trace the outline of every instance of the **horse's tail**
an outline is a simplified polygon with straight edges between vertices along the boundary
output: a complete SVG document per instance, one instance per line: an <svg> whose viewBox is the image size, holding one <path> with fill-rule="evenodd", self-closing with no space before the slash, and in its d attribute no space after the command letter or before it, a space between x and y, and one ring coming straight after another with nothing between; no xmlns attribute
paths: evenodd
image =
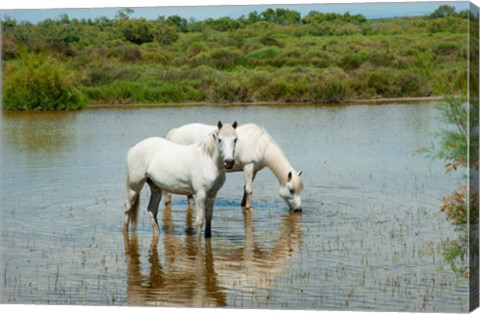
<svg viewBox="0 0 480 314"><path fill-rule="evenodd" d="M139 194L142 187L138 185L138 182L131 182L131 170L127 160L127 175L126 184L127 198L125 204L125 211L124 230L128 230L129 223L135 228L137 223L138 211L140 200Z"/></svg>

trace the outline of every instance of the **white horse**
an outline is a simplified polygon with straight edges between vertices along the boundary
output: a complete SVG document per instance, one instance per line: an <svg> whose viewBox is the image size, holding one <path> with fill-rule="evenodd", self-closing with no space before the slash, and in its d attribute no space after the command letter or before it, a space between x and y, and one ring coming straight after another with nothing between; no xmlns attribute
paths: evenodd
<svg viewBox="0 0 480 314"><path fill-rule="evenodd" d="M137 214L139 205L139 194L146 181L150 187L151 193L148 209L153 230L155 235L159 235L159 228L157 220L158 207L163 191L178 194L195 195L197 235L201 232L205 215L206 224L205 229L205 237L211 237L211 222L214 202L217 193L225 181L225 170L234 167L234 156L237 137L235 129L237 124L223 124L219 121L216 127L203 137L200 141L187 146L176 144L159 137L148 138L138 143L129 150L127 156L127 199L125 203L125 210L124 231L128 232L129 221L131 222L132 230L136 229Z"/></svg>
<svg viewBox="0 0 480 314"><path fill-rule="evenodd" d="M253 181L257 172L267 166L278 179L280 185L279 194L289 206L291 210L298 211L302 211L300 194L303 188L303 183L301 177L302 171L298 172L291 166L287 158L279 146L267 132L265 129L253 124L240 125L236 130L239 139L236 146L235 159L233 167L226 172L243 171L245 180L244 192L241 205L247 209L251 209L251 205L253 188ZM188 145L198 140L213 130L215 126L196 123L194 124L188 124L181 127L170 130L166 136L167 139L178 144ZM167 194L166 199L166 203L170 202L171 195Z"/></svg>

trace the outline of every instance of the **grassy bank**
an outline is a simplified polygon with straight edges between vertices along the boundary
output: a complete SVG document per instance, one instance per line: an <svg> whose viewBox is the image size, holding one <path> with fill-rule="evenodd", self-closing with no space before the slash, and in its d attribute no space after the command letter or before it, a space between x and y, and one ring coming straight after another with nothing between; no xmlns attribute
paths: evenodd
<svg viewBox="0 0 480 314"><path fill-rule="evenodd" d="M360 15L311 13L302 18L294 11L277 9L254 14L234 20L227 18L197 22L185 20L179 17L159 18L153 21L129 18L130 11L120 11L116 19L76 20L65 16L35 24L21 23L8 19L2 22L3 32L4 88L3 103L4 109L35 109L40 99L45 96L50 104L45 109L80 109L87 103L120 104L147 103L247 103L270 102L313 103L336 103L358 99L367 99L436 96L466 92L468 13L449 11L444 14L440 8L429 16L413 18L400 18L370 21ZM20 79L36 64L27 60L37 60L48 67L36 67L37 75L24 80ZM47 87L41 84L52 72L57 73L47 80L51 82ZM62 107L58 105L58 99L70 105ZM35 99L34 104L27 102L21 99Z"/></svg>

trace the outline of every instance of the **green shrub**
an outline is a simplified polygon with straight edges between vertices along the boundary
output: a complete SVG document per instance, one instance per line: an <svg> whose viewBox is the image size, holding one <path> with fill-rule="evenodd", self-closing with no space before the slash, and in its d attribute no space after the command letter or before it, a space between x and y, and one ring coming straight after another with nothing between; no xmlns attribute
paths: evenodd
<svg viewBox="0 0 480 314"><path fill-rule="evenodd" d="M281 53L281 49L275 46L267 46L269 47L264 47L253 51L249 53L245 56L245 61L247 65L254 66L270 65L277 66L282 66L278 62L277 58Z"/></svg>
<svg viewBox="0 0 480 314"><path fill-rule="evenodd" d="M350 97L359 98L435 96L466 91L468 14L458 13L435 17L410 17L367 20L362 15L338 14L313 12L300 20L289 12L271 10L266 13L256 13L233 20L223 18L207 21L190 21L180 17L160 17L154 21L130 16L133 11L123 10L113 19L77 20L66 17L37 23L18 23L8 19L2 22L2 53L5 77L5 89L10 88L4 102L10 105L15 96L25 109L27 77L36 77L25 70L25 64L32 61L20 62L34 52L45 60L48 54L50 68L44 67L44 72L57 73L58 79L50 79L74 87L78 84L91 101L111 103L117 102L210 101L224 102L253 101L340 102ZM17 74L21 87L12 87ZM55 84L51 83L49 95L53 97ZM42 85L50 80L41 79Z"/></svg>
<svg viewBox="0 0 480 314"><path fill-rule="evenodd" d="M394 75L393 77L394 70L390 68L379 68L374 70L367 74L365 78L364 78L367 83L367 87L372 89L376 93L374 95L388 98L395 97L399 94L399 87L394 84L395 80Z"/></svg>
<svg viewBox="0 0 480 314"><path fill-rule="evenodd" d="M368 52L364 51L358 51L360 52L345 55L342 59L341 62L341 66L346 69L352 70L358 68L364 63L369 60L370 56Z"/></svg>
<svg viewBox="0 0 480 314"><path fill-rule="evenodd" d="M395 83L399 88L399 93L395 96L400 97L416 97L429 96L432 92L431 87L426 79L425 79L418 73L417 73L412 70L408 70L406 71L401 71L396 78Z"/></svg>
<svg viewBox="0 0 480 314"><path fill-rule="evenodd" d="M174 43L178 40L179 36L177 31L174 27L166 25L162 25L161 27L157 29L154 33L155 35L154 37L155 41L163 45L170 45Z"/></svg>
<svg viewBox="0 0 480 314"><path fill-rule="evenodd" d="M279 48L283 48L285 46L281 42L274 38L268 35L266 35L260 39L260 43L261 43L266 46L275 46Z"/></svg>
<svg viewBox="0 0 480 314"><path fill-rule="evenodd" d="M208 47L202 42L194 42L188 47L187 52L190 57L193 57L199 54L200 53L208 51Z"/></svg>
<svg viewBox="0 0 480 314"><path fill-rule="evenodd" d="M45 55L32 54L24 56L21 60L6 64L5 73L3 80L4 85L3 92L3 109L10 110L76 110L85 107L86 103L86 99L82 93L77 89L73 74L61 61Z"/></svg>
<svg viewBox="0 0 480 314"><path fill-rule="evenodd" d="M142 82L120 81L115 81L110 84L102 86L95 86L83 88L84 92L92 102L121 104L142 103L172 103L196 101L200 101L205 98L198 90L193 82L184 81L180 82Z"/></svg>
<svg viewBox="0 0 480 314"><path fill-rule="evenodd" d="M352 91L350 80L344 71L338 68L331 68L326 70L318 77L313 78L311 82L311 96L313 101L319 103L340 103L351 97Z"/></svg>
<svg viewBox="0 0 480 314"><path fill-rule="evenodd" d="M88 86L109 84L116 80L131 81L135 81L140 77L142 73L141 68L134 66L125 65L106 62L100 63L96 62L92 62L85 70L81 84Z"/></svg>
<svg viewBox="0 0 480 314"><path fill-rule="evenodd" d="M135 20L128 20L118 21L120 31L124 40L139 45L144 43L148 43L153 41L155 37L155 34L152 26L150 22L145 19L139 19Z"/></svg>
<svg viewBox="0 0 480 314"><path fill-rule="evenodd" d="M122 60L128 62L134 62L139 60L142 58L142 54L139 48L137 47L126 47L122 52Z"/></svg>
<svg viewBox="0 0 480 314"><path fill-rule="evenodd" d="M209 87L207 94L207 100L213 102L219 103L220 102L227 102L231 103L236 102L247 102L251 101L250 94L247 86L241 82L237 80L230 78L226 78L224 79L218 80L213 84Z"/></svg>
<svg viewBox="0 0 480 314"><path fill-rule="evenodd" d="M171 55L167 52L163 51L147 51L142 53L142 61L145 63L150 63L166 65L173 59Z"/></svg>
<svg viewBox="0 0 480 314"><path fill-rule="evenodd" d="M236 64L239 57L239 53L234 50L230 48L220 48L212 50L209 54L210 60L210 66L211 66L217 69L224 70L232 69Z"/></svg>

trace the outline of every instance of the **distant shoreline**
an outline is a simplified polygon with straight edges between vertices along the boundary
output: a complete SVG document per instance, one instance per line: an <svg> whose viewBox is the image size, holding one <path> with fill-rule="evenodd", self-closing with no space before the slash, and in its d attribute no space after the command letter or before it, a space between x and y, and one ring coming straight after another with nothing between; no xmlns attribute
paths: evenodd
<svg viewBox="0 0 480 314"><path fill-rule="evenodd" d="M120 104L102 104L100 103L88 105L85 109L112 109L116 108L121 109L150 108L164 108L187 107L229 107L227 106L238 107L274 106L278 107L283 106L287 107L292 106L296 106L300 107L305 106L342 106L351 105L374 104L378 105L381 104L386 104L403 103L408 104L422 102L442 101L446 96L430 96L428 97L415 97L393 98L358 99L353 99L339 103L329 103L331 104L302 102L297 103L293 102L244 102L222 103L194 102L172 103L142 103Z"/></svg>

